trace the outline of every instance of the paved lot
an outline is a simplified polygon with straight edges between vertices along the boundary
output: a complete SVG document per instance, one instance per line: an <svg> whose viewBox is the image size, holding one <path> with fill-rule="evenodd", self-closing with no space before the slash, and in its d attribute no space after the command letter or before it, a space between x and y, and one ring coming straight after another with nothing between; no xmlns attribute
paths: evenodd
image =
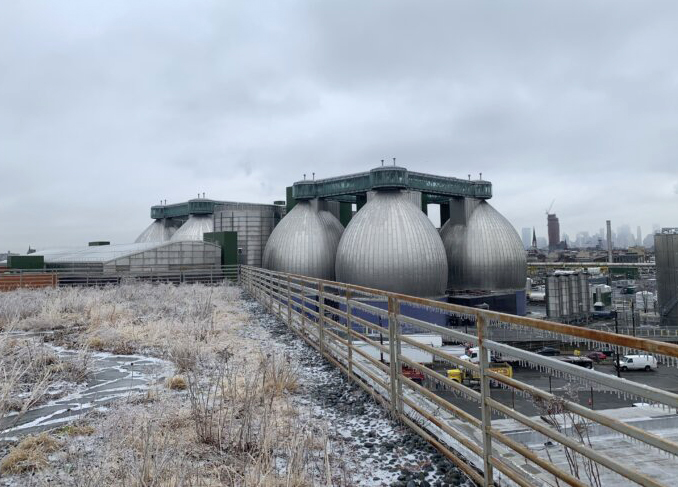
<svg viewBox="0 0 678 487"><path fill-rule="evenodd" d="M637 398L625 397L616 393L588 387L546 374L538 370L528 368L514 367L514 378L528 384L553 393L557 395L565 395L567 390L566 386L570 384L569 389L573 391L575 395L570 399L596 410L628 407L642 401ZM621 373L622 378L665 390L678 393L678 369L671 367L661 366L655 371L648 372L642 371L630 371ZM537 415L542 413L532 400L515 393L511 390L493 387L490 395L495 399L526 415ZM467 400L455 392L438 390L437 394L460 407L469 413L480 418L480 410L477 403ZM593 369L616 376L616 371L613 365L595 365ZM495 414L494 419L501 418Z"/></svg>

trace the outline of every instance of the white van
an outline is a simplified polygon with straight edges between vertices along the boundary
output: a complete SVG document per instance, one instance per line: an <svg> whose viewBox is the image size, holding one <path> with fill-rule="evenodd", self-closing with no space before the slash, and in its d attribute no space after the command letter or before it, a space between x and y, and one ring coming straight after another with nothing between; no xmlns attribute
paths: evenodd
<svg viewBox="0 0 678 487"><path fill-rule="evenodd" d="M626 355L619 359L619 367L621 371L632 370L644 370L648 371L657 369L657 361L655 357L651 355Z"/></svg>
<svg viewBox="0 0 678 487"><path fill-rule="evenodd" d="M460 357L462 360L466 360L472 362L470 363L479 364L480 359L479 354L479 347L472 347L467 350L465 354ZM487 350L488 356L488 362L492 361L491 360L491 354L490 350Z"/></svg>

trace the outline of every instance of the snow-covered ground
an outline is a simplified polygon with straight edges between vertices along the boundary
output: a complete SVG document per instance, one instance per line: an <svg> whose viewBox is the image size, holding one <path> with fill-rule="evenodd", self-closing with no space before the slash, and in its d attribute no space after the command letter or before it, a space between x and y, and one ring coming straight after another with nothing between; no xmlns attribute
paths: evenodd
<svg viewBox="0 0 678 487"><path fill-rule="evenodd" d="M260 341L285 352L300 364L299 371L302 392L294 399L300 408L313 417L327 422L329 437L336 442L335 453L346 462L354 465L354 482L358 485L372 486L393 485L398 486L435 485L473 485L458 469L434 448L406 427L392 420L387 412L359 387L349 384L345 376L310 347L281 321L270 314L254 300L246 298L245 308L253 315L260 326L241 330L249 337Z"/></svg>
<svg viewBox="0 0 678 487"><path fill-rule="evenodd" d="M26 442L28 428L7 431L16 441L0 445L0 486L42 485L259 485L267 487L313 485L413 486L472 485L447 459L406 427L398 423L357 386L349 384L346 378L279 320L266 312L258 303L233 286L124 284L118 287L74 289L24 290L0 295L0 339L7 330L39 331L50 344L44 344L60 357L87 351L87 379L68 388L67 395L44 403L27 412L26 425L51 430ZM161 366L161 371L130 377L131 369L140 365ZM68 403L87 405L83 414L70 414ZM184 387L169 387L170 377L185 380ZM95 387L94 401L85 401L89 384ZM242 442L238 434L245 424L249 441ZM108 386L114 393L123 392L117 399L102 391ZM96 395L96 379L106 386ZM4 371L13 365L3 361Z"/></svg>

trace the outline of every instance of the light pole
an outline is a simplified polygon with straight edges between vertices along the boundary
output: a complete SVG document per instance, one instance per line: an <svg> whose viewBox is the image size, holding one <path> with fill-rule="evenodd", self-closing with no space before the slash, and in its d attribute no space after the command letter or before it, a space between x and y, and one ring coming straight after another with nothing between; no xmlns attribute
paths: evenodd
<svg viewBox="0 0 678 487"><path fill-rule="evenodd" d="M617 372L617 377L621 377L620 373L619 360L619 355L618 351L615 351L616 368ZM617 313L616 309L612 312L614 313L615 323L615 333L618 334L618 320Z"/></svg>

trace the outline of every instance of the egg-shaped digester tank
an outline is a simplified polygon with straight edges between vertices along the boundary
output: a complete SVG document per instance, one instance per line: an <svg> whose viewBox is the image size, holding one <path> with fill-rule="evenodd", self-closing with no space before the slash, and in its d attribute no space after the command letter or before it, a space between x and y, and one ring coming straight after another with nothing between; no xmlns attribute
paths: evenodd
<svg viewBox="0 0 678 487"><path fill-rule="evenodd" d="M169 241L176 227L167 226L163 220L156 219L136 238L135 243L149 243L156 242L160 243Z"/></svg>
<svg viewBox="0 0 678 487"><path fill-rule="evenodd" d="M465 224L448 220L441 229L441 235L445 248L449 265L448 288L456 290L524 290L526 279L526 255L519 235L507 219L485 201L479 201L471 211Z"/></svg>
<svg viewBox="0 0 678 487"><path fill-rule="evenodd" d="M316 202L304 201L298 201L294 207L278 224L270 235L263 253L263 267L275 271L296 274L328 280L334 280L335 275L334 266L337 247L343 231L343 227L337 218L328 211L318 210Z"/></svg>
<svg viewBox="0 0 678 487"><path fill-rule="evenodd" d="M436 297L444 294L447 280L447 261L444 247L438 232L425 214L412 201L410 194L400 190L376 191L361 210L353 217L343 234L337 252L336 267L337 281L422 297Z"/></svg>
<svg viewBox="0 0 678 487"><path fill-rule="evenodd" d="M212 215L190 215L188 219L171 237L171 241L178 241L195 240L202 241L204 233L214 231L213 219Z"/></svg>

